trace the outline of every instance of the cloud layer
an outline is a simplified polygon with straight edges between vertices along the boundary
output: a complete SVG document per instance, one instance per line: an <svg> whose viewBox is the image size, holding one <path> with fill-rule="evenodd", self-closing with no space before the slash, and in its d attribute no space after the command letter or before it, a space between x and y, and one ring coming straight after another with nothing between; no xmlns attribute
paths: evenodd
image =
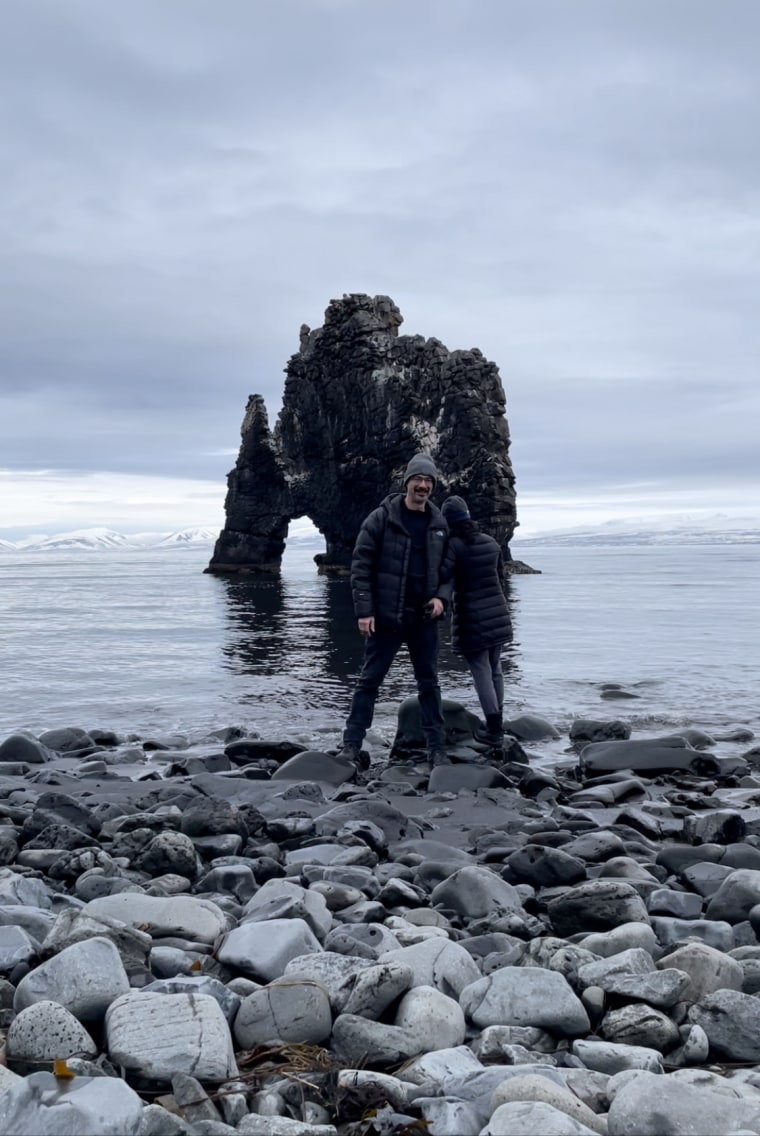
<svg viewBox="0 0 760 1136"><path fill-rule="evenodd" d="M0 48L0 238L4 267L0 285L0 531L17 524L17 487L54 470L46 495L28 501L27 524L63 525L64 489L104 475L128 497L135 478L166 479L180 497L218 485L218 505L186 523L216 523L248 393L263 393L273 420L279 410L284 368L303 322L317 327L331 298L349 291L390 294L400 306L408 333L438 336L451 348L477 346L499 365L506 392L522 520L544 500L579 502L663 501L742 505L760 489L756 440L760 229L755 124L760 81L756 64L760 11L753 0L617 0L414 0L264 0L259 1L155 0L5 0ZM100 509L92 524L120 521Z"/></svg>

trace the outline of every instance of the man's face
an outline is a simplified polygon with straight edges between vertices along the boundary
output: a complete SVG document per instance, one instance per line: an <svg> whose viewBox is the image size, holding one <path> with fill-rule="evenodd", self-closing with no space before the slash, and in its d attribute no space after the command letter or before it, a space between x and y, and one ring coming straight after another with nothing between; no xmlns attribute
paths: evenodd
<svg viewBox="0 0 760 1136"><path fill-rule="evenodd" d="M432 492L434 485L434 481L432 477L421 475L415 475L408 480L405 501L408 508L421 511L425 508L426 502Z"/></svg>

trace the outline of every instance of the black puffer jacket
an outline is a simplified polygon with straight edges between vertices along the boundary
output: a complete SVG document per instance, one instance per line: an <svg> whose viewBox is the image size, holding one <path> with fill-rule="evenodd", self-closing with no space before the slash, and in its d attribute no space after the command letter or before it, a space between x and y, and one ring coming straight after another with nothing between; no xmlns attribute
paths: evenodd
<svg viewBox="0 0 760 1136"><path fill-rule="evenodd" d="M477 653L497 644L508 642L513 637L509 611L502 583L504 566L500 546L491 536L475 531L467 541L458 536L451 536L450 545L455 558L452 639L454 649L465 656Z"/></svg>
<svg viewBox="0 0 760 1136"><path fill-rule="evenodd" d="M351 584L354 608L357 619L374 617L384 625L399 626L403 618L405 591L412 541L404 525L401 504L405 495L399 492L390 495L363 521L354 549L351 567ZM439 597L446 608L450 604L453 585L453 555L449 549L448 526L440 510L428 500L426 507L430 516L427 532L427 573L426 600Z"/></svg>

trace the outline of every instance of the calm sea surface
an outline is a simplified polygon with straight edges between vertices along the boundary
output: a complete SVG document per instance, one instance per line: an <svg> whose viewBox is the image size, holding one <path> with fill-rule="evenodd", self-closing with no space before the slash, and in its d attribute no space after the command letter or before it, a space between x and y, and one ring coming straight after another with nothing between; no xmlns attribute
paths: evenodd
<svg viewBox="0 0 760 1136"><path fill-rule="evenodd" d="M280 579L227 579L203 574L211 548L193 550L0 554L0 738L20 728L37 733L57 726L103 727L141 735L180 732L196 740L213 728L229 726L326 745L338 740L362 656L362 643L355 629L347 581L318 576L311 559L315 549L289 548ZM692 547L538 548L517 552L543 574L512 579L513 642L505 651L508 717L527 711L547 717L565 733L575 717L624 718L639 737L694 724L714 733L744 724L760 735L760 606L758 599L760 544ZM401 655L382 691L374 728L392 741L397 701L415 691L407 659ZM467 670L449 648L447 629L443 634L440 674L443 693L479 712ZM600 698L603 683L618 683L637 698L611 701Z"/></svg>

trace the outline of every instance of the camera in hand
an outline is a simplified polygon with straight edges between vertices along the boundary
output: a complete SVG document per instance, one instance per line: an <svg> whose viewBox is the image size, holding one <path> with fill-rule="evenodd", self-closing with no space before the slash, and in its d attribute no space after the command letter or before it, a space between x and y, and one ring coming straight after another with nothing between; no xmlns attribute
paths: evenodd
<svg viewBox="0 0 760 1136"><path fill-rule="evenodd" d="M423 616L424 620L429 621L434 618L434 602L431 600L424 605L423 612Z"/></svg>

